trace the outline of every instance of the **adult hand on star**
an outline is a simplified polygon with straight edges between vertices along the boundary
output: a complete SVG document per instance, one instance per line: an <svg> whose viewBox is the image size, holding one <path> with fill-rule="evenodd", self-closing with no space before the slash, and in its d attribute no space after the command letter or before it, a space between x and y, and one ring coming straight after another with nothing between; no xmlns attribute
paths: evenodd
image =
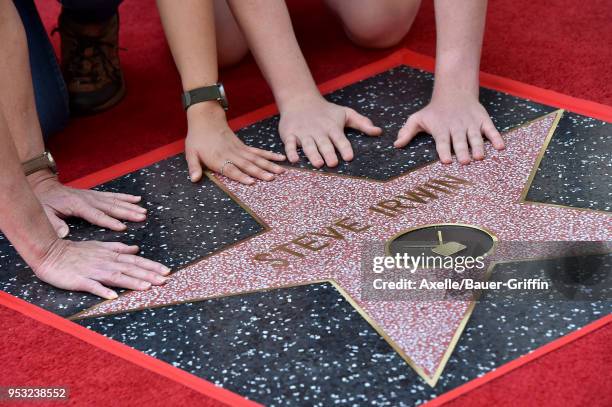
<svg viewBox="0 0 612 407"><path fill-rule="evenodd" d="M146 209L136 205L142 198L133 195L73 188L63 185L58 181L57 176L50 171L40 171L29 176L28 180L33 191L40 202L50 222L60 238L66 237L70 230L64 219L70 217L79 217L95 225L117 231L125 231L126 225L121 221L143 222L146 218Z"/></svg>
<svg viewBox="0 0 612 407"><path fill-rule="evenodd" d="M241 183L249 185L254 183L256 179L267 181L273 180L276 175L284 172L284 168L273 162L276 161L285 161L285 156L272 152L245 145L235 134L228 125L225 113L216 101L193 105L187 110L188 122L188 132L185 143L185 152L191 180L195 182L199 181L203 175L202 163L208 168Z"/></svg>
<svg viewBox="0 0 612 407"><path fill-rule="evenodd" d="M420 132L427 132L434 138L438 155L441 162L447 164L452 163L451 144L460 164L468 164L473 160L481 160L485 158L483 136L489 140L495 149L500 150L505 148L504 141L492 122L486 110L480 103L473 93L448 89L442 92L435 93L431 101L426 107L411 115L400 131L393 146L400 148L405 146Z"/></svg>
<svg viewBox="0 0 612 407"><path fill-rule="evenodd" d="M137 256L138 247L115 242L101 242L95 241L75 242L61 239L68 234L69 230L64 218L73 216L80 217L96 225L119 231L126 230L126 225L120 220L143 221L146 217L146 209L135 204L142 198L133 195L77 189L62 185L51 171L40 171L28 177L28 182L43 208L58 237L42 245L45 251L28 253L28 263L38 278L54 286L64 289L88 292L107 299L117 298L117 293L106 286L111 286L143 291L154 285L164 284L167 280L166 276L171 270L159 263Z"/></svg>
<svg viewBox="0 0 612 407"><path fill-rule="evenodd" d="M159 263L135 255L139 250L137 246L130 246L115 242L99 242L95 241L75 242L57 238L40 258L30 262L37 277L52 285L63 289L88 292L106 299L112 299L117 298L117 292L105 286L111 286L137 290L147 290L153 285L162 285L168 280L165 276L171 272L168 268Z"/></svg>
<svg viewBox="0 0 612 407"><path fill-rule="evenodd" d="M330 167L338 166L337 150L344 161L351 161L354 156L351 145L344 132L345 127L353 128L362 132L369 136L378 136L382 134L382 129L374 125L371 120L350 108L334 104L327 101L319 95L297 97L283 105L279 127L280 138L284 141L286 154L290 162L294 163L298 161L297 147L300 146L313 166L320 168L325 164Z"/></svg>

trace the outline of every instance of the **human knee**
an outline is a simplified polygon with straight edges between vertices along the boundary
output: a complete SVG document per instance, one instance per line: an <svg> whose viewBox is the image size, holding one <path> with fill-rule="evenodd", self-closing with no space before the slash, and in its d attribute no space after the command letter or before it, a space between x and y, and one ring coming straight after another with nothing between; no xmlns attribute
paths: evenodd
<svg viewBox="0 0 612 407"><path fill-rule="evenodd" d="M378 2L369 8L364 7L358 8L354 7L345 11L340 13L344 26L345 30L352 41L361 46L372 48L386 48L397 44L406 34L409 30L413 22L419 7L420 1L409 1L403 0L400 2Z"/></svg>
<svg viewBox="0 0 612 407"><path fill-rule="evenodd" d="M248 46L246 40L229 7L226 0L215 0L214 5L215 14L216 32L218 56L218 66L223 67L233 65L242 60L248 52Z"/></svg>
<svg viewBox="0 0 612 407"><path fill-rule="evenodd" d="M220 67L225 67L237 64L239 62L247 55L248 51L248 47L243 38L242 41L237 41L231 44L218 44L218 63Z"/></svg>

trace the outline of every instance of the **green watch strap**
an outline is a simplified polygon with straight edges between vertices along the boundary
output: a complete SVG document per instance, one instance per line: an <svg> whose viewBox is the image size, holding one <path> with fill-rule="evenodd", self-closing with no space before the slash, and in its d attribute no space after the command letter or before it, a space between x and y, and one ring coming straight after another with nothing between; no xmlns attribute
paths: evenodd
<svg viewBox="0 0 612 407"><path fill-rule="evenodd" d="M219 83L214 85L198 88L184 92L182 96L183 107L186 110L194 104L209 101L218 101L225 111L228 109L228 105L222 83Z"/></svg>

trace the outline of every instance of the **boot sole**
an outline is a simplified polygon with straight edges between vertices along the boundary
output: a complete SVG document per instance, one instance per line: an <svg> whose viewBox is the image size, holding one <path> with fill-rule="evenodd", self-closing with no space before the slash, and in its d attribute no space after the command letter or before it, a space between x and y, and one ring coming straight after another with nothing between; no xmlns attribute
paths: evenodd
<svg viewBox="0 0 612 407"><path fill-rule="evenodd" d="M117 93L103 104L96 107L90 110L86 111L72 111L71 114L73 116L79 117L92 115L100 113L109 109L113 107L119 103L125 96L126 92L126 87L125 82L122 77L122 81L121 87Z"/></svg>

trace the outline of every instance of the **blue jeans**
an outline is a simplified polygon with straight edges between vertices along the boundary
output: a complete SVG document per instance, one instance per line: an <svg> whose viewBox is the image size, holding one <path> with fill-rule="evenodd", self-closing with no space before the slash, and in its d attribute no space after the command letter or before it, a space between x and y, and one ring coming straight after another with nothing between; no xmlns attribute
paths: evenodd
<svg viewBox="0 0 612 407"><path fill-rule="evenodd" d="M41 21L33 0L13 0L19 14L26 32L33 85L38 116L45 140L54 133L62 129L66 124L70 115L67 89L52 45ZM61 0L63 11L80 20L93 22L106 20L115 14L122 0Z"/></svg>

